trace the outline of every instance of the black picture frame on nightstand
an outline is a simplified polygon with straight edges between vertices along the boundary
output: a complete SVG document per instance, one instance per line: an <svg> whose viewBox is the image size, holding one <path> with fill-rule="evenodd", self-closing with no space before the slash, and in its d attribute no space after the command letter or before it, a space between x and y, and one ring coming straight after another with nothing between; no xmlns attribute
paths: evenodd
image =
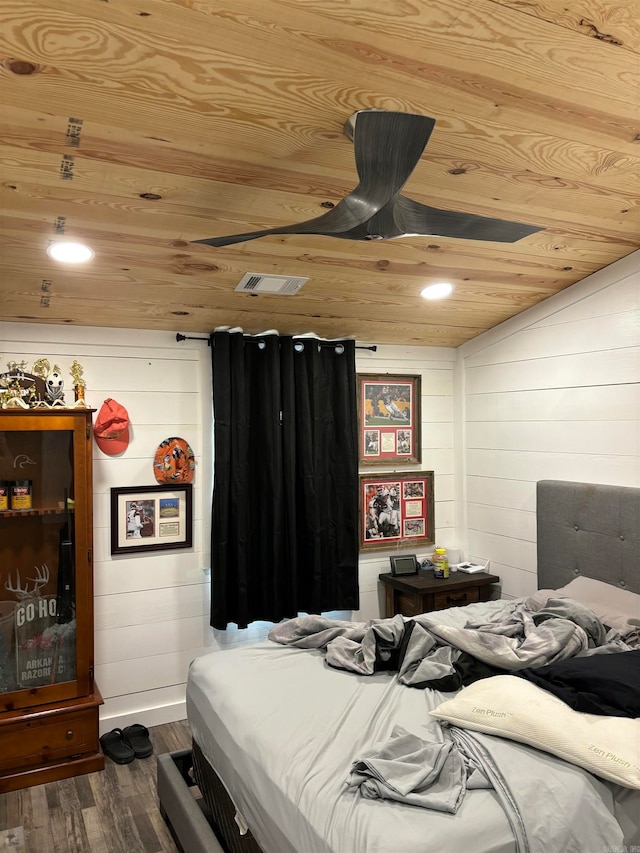
<svg viewBox="0 0 640 853"><path fill-rule="evenodd" d="M418 570L418 566L417 559L415 554L406 554L404 555L398 555L390 556L391 574L394 576L404 576L417 574Z"/></svg>

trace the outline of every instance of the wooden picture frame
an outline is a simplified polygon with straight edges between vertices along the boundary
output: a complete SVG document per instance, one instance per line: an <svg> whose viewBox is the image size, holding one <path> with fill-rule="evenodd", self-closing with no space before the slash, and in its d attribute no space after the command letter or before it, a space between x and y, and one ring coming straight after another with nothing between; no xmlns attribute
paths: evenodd
<svg viewBox="0 0 640 853"><path fill-rule="evenodd" d="M175 484L111 488L111 554L133 553L192 547L192 488L191 484Z"/></svg>
<svg viewBox="0 0 640 853"><path fill-rule="evenodd" d="M434 507L434 471L419 471L376 475L371 473L360 474L360 550L410 548L415 551L421 546L432 545L435 540Z"/></svg>
<svg viewBox="0 0 640 853"><path fill-rule="evenodd" d="M405 463L419 463L421 459L421 418L420 414L421 384L420 375L387 375L357 374L359 438L359 463L367 465Z"/></svg>

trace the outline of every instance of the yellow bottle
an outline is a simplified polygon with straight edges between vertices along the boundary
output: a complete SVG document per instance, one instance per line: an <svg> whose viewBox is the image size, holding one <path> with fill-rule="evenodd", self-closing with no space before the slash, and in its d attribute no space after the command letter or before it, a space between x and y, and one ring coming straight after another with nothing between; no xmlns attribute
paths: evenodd
<svg viewBox="0 0 640 853"><path fill-rule="evenodd" d="M449 564L446 548L436 548L433 556L434 572L434 578L449 578Z"/></svg>

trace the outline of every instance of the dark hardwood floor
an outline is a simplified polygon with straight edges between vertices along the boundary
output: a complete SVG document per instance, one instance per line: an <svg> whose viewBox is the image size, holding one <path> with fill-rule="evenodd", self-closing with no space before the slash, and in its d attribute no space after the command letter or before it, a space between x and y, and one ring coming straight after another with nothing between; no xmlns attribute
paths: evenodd
<svg viewBox="0 0 640 853"><path fill-rule="evenodd" d="M160 814L156 792L156 755L191 747L191 737L186 720L150 728L150 736L155 751L151 757L124 765L117 765L107 758L104 771L0 795L0 850L15 853L176 853L177 848Z"/></svg>

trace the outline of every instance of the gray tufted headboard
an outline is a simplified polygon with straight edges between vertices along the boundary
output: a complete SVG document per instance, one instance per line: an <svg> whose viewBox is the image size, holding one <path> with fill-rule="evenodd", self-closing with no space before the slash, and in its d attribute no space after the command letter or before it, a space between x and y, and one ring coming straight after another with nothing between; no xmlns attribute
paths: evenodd
<svg viewBox="0 0 640 853"><path fill-rule="evenodd" d="M640 488L623 487L551 480L542 480L537 483L537 531L538 587L552 589L560 588L579 575L584 575L636 593L640 593Z"/></svg>

